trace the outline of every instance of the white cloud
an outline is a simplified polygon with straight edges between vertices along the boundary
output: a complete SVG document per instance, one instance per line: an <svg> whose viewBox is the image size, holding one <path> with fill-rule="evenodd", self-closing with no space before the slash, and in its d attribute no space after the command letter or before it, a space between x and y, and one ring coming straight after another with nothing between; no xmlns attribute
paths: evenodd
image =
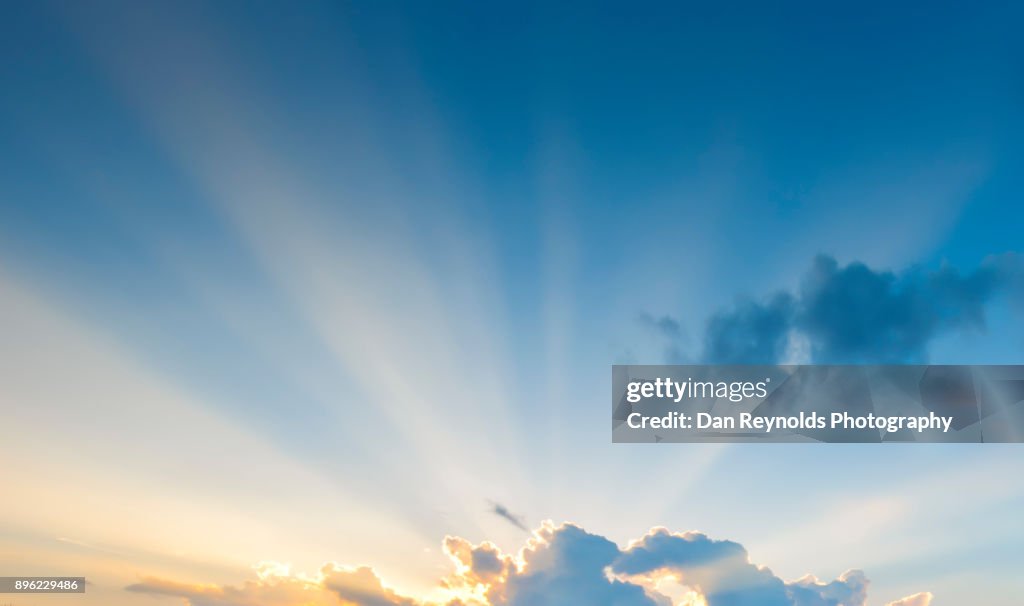
<svg viewBox="0 0 1024 606"><path fill-rule="evenodd" d="M293 576L282 566L260 565L257 579L239 587L194 585L150 578L126 588L133 592L181 597L187 606L571 606L582 604L589 606L867 606L868 580L862 571L852 570L831 581L821 581L811 575L786 583L766 568L752 563L745 548L736 542L715 540L697 532L673 533L663 528L654 529L624 549L604 537L569 523L557 526L546 521L517 554L507 554L491 542L476 544L459 537L446 537L443 547L453 564L453 572L441 581L438 593L430 598L406 597L387 587L370 567L349 568L327 563L315 577ZM887 606L930 606L932 594L922 593L893 602Z"/></svg>
<svg viewBox="0 0 1024 606"><path fill-rule="evenodd" d="M888 603L887 606L928 606L932 603L933 596L930 592L923 592Z"/></svg>

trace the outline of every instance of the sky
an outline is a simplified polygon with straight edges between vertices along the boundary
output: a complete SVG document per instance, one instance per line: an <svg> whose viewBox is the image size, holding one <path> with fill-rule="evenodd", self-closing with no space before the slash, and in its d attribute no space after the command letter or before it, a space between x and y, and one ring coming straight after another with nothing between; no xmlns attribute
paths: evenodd
<svg viewBox="0 0 1024 606"><path fill-rule="evenodd" d="M1017 31L1023 9L1010 3L773 3L572 3L226 2L5 2L0 9L0 460L0 570L15 574L87 576L91 585L76 604L260 606L427 604L564 606L566 591L597 604L812 606L1018 604L1024 563L1024 452L1019 445L612 445L607 416L610 365L620 363L772 362L1016 364L1024 353L1022 230L1024 226L1024 50ZM18 605L68 603L67 597L8 598Z"/></svg>

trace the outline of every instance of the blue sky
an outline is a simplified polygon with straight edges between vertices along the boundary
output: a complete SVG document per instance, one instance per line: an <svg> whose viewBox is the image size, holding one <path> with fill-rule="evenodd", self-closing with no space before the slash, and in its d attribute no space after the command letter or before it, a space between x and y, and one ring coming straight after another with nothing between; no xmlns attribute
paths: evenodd
<svg viewBox="0 0 1024 606"><path fill-rule="evenodd" d="M1024 453L1012 445L855 447L612 446L606 418L609 364L701 360L707 348L709 317L733 317L738 295L762 306L775 292L799 293L819 254L883 277L894 301L911 291L930 301L930 276L948 270L966 278L1021 250L1022 52L1015 28L1022 10L1009 4L707 6L360 3L124 3L23 3L3 6L0 76L0 305L3 405L25 430L5 430L4 457L33 452L15 483L27 498L0 521L0 564L29 558L34 568L88 569L106 603L135 603L120 589L145 577L238 585L257 561L276 560L313 572L325 561L369 566L406 595L427 595L450 565L439 545L446 534L517 550L528 536L491 510L499 502L533 528L545 519L568 520L624 546L656 525L738 541L785 581L810 573L829 580L854 567L867 571L873 604L928 590L938 603L1011 604L1020 590ZM1024 350L1024 330L1012 279L966 306L927 308L941 318L912 351L933 362L1018 363ZM81 484L60 491L33 478L71 469ZM869 319L866 339L900 327ZM953 321L980 308L985 324Z"/></svg>

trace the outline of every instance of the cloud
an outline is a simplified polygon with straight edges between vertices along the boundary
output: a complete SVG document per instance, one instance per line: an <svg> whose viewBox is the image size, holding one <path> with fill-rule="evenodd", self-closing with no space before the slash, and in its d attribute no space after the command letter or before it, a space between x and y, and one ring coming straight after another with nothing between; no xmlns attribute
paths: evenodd
<svg viewBox="0 0 1024 606"><path fill-rule="evenodd" d="M643 326L652 330L661 336L670 339L681 339L684 335L683 330L679 322L673 318L667 315L656 317L646 312L641 312L638 317L638 322Z"/></svg>
<svg viewBox="0 0 1024 606"><path fill-rule="evenodd" d="M125 588L129 592L182 598L187 606L284 606L311 605L322 606L339 604L338 598L329 594L320 584L294 578L276 577L247 581L241 587L181 583L158 578L147 578Z"/></svg>
<svg viewBox="0 0 1024 606"><path fill-rule="evenodd" d="M492 503L492 512L510 523L520 529L528 532L529 530L522 516L517 515L512 513L503 505L499 503Z"/></svg>
<svg viewBox="0 0 1024 606"><path fill-rule="evenodd" d="M568 606L572 604L586 604L590 606L660 606L666 604L649 597L642 586L611 578L605 571L620 554L619 548L612 542L601 536L589 533L576 525L566 524L558 527L546 522L535 534L521 554L521 567L513 570L503 585L492 586L487 595L492 606Z"/></svg>
<svg viewBox="0 0 1024 606"><path fill-rule="evenodd" d="M370 567L349 568L327 563L314 577L295 576L279 565L264 564L257 568L257 578L238 587L190 584L151 578L125 588L130 592L180 597L187 606L576 606L583 603L589 606L867 606L868 579L860 570L851 570L827 583L809 575L792 582L784 582L767 568L754 564L740 543L713 539L699 532L675 533L656 527L623 550L611 540L570 523L558 525L546 521L531 537L518 554L507 554L490 541L476 544L460 537L446 536L442 547L454 566L451 574L442 580L433 599L406 597L387 587ZM924 592L892 602L887 606L930 606L932 594ZM669 591L673 583L682 590Z"/></svg>
<svg viewBox="0 0 1024 606"><path fill-rule="evenodd" d="M779 292L763 300L740 298L731 308L718 311L707 322L702 360L709 363L773 363L785 361L812 361L820 363L904 363L926 362L929 341L952 330L984 329L986 305L998 295L1007 292L1018 298L1024 291L1024 260L1014 252L988 258L972 271L963 273L947 265L931 272L915 267L899 273L875 270L857 261L841 267L833 257L817 256L795 292Z"/></svg>
<svg viewBox="0 0 1024 606"><path fill-rule="evenodd" d="M777 577L767 568L756 565L750 561L747 551L739 543L714 540L701 533L691 532L676 535L663 528L656 528L623 552L613 565L614 572L632 577L639 575L649 578L668 575L697 590L708 606L862 606L866 604L868 582L862 571L850 570L834 581L823 583L809 575L789 584Z"/></svg>
<svg viewBox="0 0 1024 606"><path fill-rule="evenodd" d="M739 298L733 309L715 314L707 322L703 361L724 364L754 362L773 362L779 359L785 350L787 335L792 325L796 306L792 296L784 293L779 293L766 302L761 303L748 298Z"/></svg>
<svg viewBox="0 0 1024 606"><path fill-rule="evenodd" d="M715 541L699 533L673 534L662 528L653 530L639 541L633 544L615 560L613 571L627 575L649 575L653 573L674 574L685 584L699 589L709 606L733 606L745 604L757 604L761 606L785 606L794 603L788 599L784 583L767 570L751 564L743 547L731 541Z"/></svg>
<svg viewBox="0 0 1024 606"><path fill-rule="evenodd" d="M683 352L689 341L689 337L680 323L675 319L667 315L655 316L646 312L641 312L637 317L638 324L648 333L654 336L658 343L665 346L665 357L669 363L684 363L688 361Z"/></svg>
<svg viewBox="0 0 1024 606"><path fill-rule="evenodd" d="M338 596L343 604L352 604L358 606L414 606L418 603L412 599L400 596L392 590L385 587L373 570L368 567L361 567L354 570L349 570L328 565L321 572L323 587Z"/></svg>
<svg viewBox="0 0 1024 606"><path fill-rule="evenodd" d="M241 587L189 584L154 578L148 578L125 589L130 592L179 597L189 606L417 606L417 600L400 596L385 586L371 568L365 567L350 569L329 563L322 567L319 574L311 578L290 575L287 568L276 565L261 565L257 567L257 580L245 582Z"/></svg>
<svg viewBox="0 0 1024 606"><path fill-rule="evenodd" d="M450 536L445 538L443 546L445 552L457 567L456 573L450 580L451 586L464 587L472 587L496 585L504 583L511 571L515 569L516 565L511 556L503 554L499 548L488 541L476 546L463 538Z"/></svg>
<svg viewBox="0 0 1024 606"><path fill-rule="evenodd" d="M891 602L886 606L930 606L933 596L930 592L923 592L910 596L906 597L896 601Z"/></svg>
<svg viewBox="0 0 1024 606"><path fill-rule="evenodd" d="M796 581L787 584L787 593L795 606L864 606L867 602L867 596L868 580L861 570L851 570L843 574L836 580L826 583L820 581L812 575L808 575Z"/></svg>

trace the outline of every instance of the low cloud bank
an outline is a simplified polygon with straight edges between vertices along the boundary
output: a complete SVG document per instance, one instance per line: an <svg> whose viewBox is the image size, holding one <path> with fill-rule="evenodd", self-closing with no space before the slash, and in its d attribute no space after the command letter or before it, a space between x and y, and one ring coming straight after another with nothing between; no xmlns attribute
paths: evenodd
<svg viewBox="0 0 1024 606"><path fill-rule="evenodd" d="M125 588L135 593L181 597L187 606L749 606L867 606L868 581L863 572L852 569L833 581L823 582L810 575L791 582L782 581L767 568L752 563L742 545L693 532L678 534L658 527L623 549L608 539L573 524L555 525L546 521L517 554L506 554L490 542L475 544L458 537L446 537L442 547L453 563L453 572L439 583L439 600L404 596L389 588L369 567L347 568L330 562L314 576L293 575L280 566L262 565L257 568L257 578L239 587L191 584L151 578ZM891 602L887 606L930 606L932 594L921 593Z"/></svg>

